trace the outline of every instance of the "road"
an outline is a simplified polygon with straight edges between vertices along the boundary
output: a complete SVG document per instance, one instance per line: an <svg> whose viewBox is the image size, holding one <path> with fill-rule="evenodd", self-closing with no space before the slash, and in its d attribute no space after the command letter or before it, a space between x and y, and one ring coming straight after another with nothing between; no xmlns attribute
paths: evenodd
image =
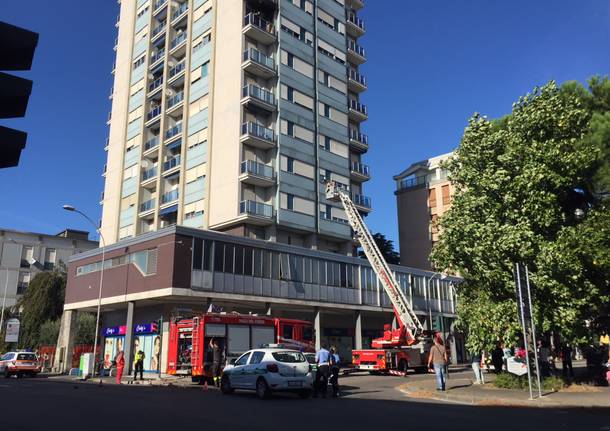
<svg viewBox="0 0 610 431"><path fill-rule="evenodd" d="M360 375L341 378L345 397L337 399L316 399L302 400L292 395L277 395L268 400L258 400L253 394L244 392L224 397L216 389L205 390L201 387L163 387L124 385L120 386L70 382L44 378L0 379L0 430L38 430L43 429L103 431L122 429L148 430L209 429L216 431L235 430L283 430L292 431L320 429L349 430L477 430L487 428L495 430L610 430L610 410L479 407L416 401L407 398L395 388L405 380L398 377ZM416 378L432 378L432 376L419 376Z"/></svg>

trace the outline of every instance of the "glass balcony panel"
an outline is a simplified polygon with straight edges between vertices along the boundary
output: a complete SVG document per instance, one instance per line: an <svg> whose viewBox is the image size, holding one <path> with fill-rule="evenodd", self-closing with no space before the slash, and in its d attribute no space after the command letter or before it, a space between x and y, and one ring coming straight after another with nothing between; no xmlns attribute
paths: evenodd
<svg viewBox="0 0 610 431"><path fill-rule="evenodd" d="M261 217L272 218L273 216L273 206L259 202L251 201L252 200L247 200L240 202L240 214L248 214L257 216Z"/></svg>
<svg viewBox="0 0 610 431"><path fill-rule="evenodd" d="M275 97L273 93L267 90L261 88L255 85L251 85L243 86L242 97L253 97L269 104L275 105Z"/></svg>

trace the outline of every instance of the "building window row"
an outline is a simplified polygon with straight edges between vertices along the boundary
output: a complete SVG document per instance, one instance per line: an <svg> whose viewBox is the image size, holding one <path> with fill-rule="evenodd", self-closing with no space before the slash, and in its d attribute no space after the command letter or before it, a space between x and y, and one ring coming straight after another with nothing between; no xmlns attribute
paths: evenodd
<svg viewBox="0 0 610 431"><path fill-rule="evenodd" d="M114 258L104 260L104 270L132 263L145 275L151 275L156 273L157 261L157 249L151 249L135 252ZM98 261L93 263L77 267L76 271L76 275L79 276L99 271L102 269L102 262Z"/></svg>

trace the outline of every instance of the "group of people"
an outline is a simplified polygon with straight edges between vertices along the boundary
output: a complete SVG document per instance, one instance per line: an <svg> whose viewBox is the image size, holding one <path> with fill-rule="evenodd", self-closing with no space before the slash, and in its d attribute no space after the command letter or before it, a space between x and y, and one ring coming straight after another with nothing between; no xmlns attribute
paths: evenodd
<svg viewBox="0 0 610 431"><path fill-rule="evenodd" d="M335 398L340 396L338 380L339 376L340 357L339 356L336 347L333 346L328 349L324 345L316 352L315 361L316 359L317 369L314 384L314 397L318 397L321 394L323 398L326 398L328 383L332 384L332 396Z"/></svg>
<svg viewBox="0 0 610 431"><path fill-rule="evenodd" d="M113 364L116 368L116 378L115 380L116 384L121 384L122 377L124 373L125 363L125 355L123 350L119 350L115 356ZM142 350L138 350L134 357L133 367L133 371L134 381L136 381L138 373L140 374L140 379L142 382L143 378L144 364L145 355Z"/></svg>

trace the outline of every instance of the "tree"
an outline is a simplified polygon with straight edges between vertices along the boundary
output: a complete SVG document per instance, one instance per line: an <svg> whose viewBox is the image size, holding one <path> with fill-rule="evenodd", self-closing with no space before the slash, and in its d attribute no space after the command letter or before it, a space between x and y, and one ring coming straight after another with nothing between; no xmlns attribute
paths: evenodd
<svg viewBox="0 0 610 431"><path fill-rule="evenodd" d="M459 272L466 281L459 286L458 323L468 334L468 347L471 351L490 350L499 340L512 343L520 336L513 276L514 263L518 262L528 265L533 292L535 322L541 331L558 331L573 341L586 334L585 320L596 320L607 309L610 294L609 221L608 205L599 198L598 188L605 181L600 173L608 158L607 150L608 140L600 142L608 129L604 119L610 110L608 80L591 80L590 91L571 83L560 89L552 82L519 99L510 115L495 122L476 114L471 118L455 156L445 165L456 188L452 207L440 220L442 234L432 253L432 259L437 267ZM579 220L577 209L586 212L584 219Z"/></svg>
<svg viewBox="0 0 610 431"><path fill-rule="evenodd" d="M23 297L19 302L19 306L23 311L21 317L21 325L19 341L20 346L26 348L36 348L40 343L40 332L42 326L46 321L59 319L62 315L66 282L66 274L57 270L52 272L42 272L37 274L31 282Z"/></svg>
<svg viewBox="0 0 610 431"><path fill-rule="evenodd" d="M75 344L85 344L92 345L94 344L94 340L96 316L90 313L78 312L76 319Z"/></svg>
<svg viewBox="0 0 610 431"><path fill-rule="evenodd" d="M388 239L381 233L376 233L372 235L373 239L377 245L381 253L385 259L389 264L400 264L400 257L399 253L395 251L393 241ZM363 251L359 251L359 257L366 257Z"/></svg>
<svg viewBox="0 0 610 431"><path fill-rule="evenodd" d="M55 345L57 341L59 333L60 325L60 318L55 320L48 320L42 324L40 328L39 345Z"/></svg>

